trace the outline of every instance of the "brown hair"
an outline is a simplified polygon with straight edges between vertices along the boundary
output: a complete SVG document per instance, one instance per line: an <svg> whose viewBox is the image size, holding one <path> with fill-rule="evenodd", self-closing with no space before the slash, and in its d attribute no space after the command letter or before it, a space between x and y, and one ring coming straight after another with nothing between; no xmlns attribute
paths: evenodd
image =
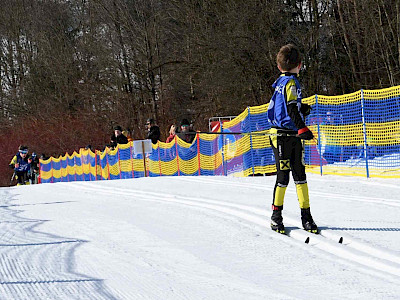
<svg viewBox="0 0 400 300"><path fill-rule="evenodd" d="M276 59L277 63L281 68L284 71L289 71L298 66L301 62L301 58L300 53L298 49L295 45L291 44L286 44L288 45L283 46L278 53Z"/></svg>

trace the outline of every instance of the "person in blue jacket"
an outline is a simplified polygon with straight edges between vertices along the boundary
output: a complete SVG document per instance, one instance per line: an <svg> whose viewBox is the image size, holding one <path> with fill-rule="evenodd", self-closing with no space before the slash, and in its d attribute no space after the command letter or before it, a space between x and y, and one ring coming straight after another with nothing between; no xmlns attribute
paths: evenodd
<svg viewBox="0 0 400 300"><path fill-rule="evenodd" d="M282 73L273 85L274 93L269 103L267 113L268 119L272 126L270 130L270 142L274 153L277 171L277 176L273 194L271 225L271 229L280 233L285 233L282 214L285 192L289 182L290 171L296 185L297 196L301 210L302 224L305 230L315 233L319 231L311 215L310 209L308 188L304 163L304 144L302 140L310 140L314 138L313 133L309 130L305 124L305 116L309 114L312 108L309 105L301 103L302 99L300 84L298 80L299 72L301 68L301 57L298 48L290 43L282 47L277 55L277 66Z"/></svg>
<svg viewBox="0 0 400 300"><path fill-rule="evenodd" d="M9 165L13 170L14 168L14 173L17 179L17 185L22 185L29 184L29 174L31 166L31 159L28 158L28 147L26 146L21 145L18 152L12 159Z"/></svg>

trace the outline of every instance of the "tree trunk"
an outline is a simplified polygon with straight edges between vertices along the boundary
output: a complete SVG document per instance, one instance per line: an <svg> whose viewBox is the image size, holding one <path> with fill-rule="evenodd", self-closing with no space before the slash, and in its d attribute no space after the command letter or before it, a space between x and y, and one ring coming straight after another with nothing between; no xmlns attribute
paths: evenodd
<svg viewBox="0 0 400 300"><path fill-rule="evenodd" d="M346 28L342 9L341 4L341 0L337 0L338 11L340 20L340 24L343 31L343 37L345 41L346 47L346 52L348 56L350 63L351 68L353 75L354 80L357 85L357 89L359 86L358 81L358 77L356 71L356 67L353 56L351 50L351 46ZM352 88L356 89L356 85Z"/></svg>

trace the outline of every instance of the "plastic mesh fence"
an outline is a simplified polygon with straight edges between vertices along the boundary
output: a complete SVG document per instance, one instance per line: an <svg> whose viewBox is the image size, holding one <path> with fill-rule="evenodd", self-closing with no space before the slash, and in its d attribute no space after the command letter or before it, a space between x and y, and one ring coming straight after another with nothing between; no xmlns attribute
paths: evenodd
<svg viewBox="0 0 400 300"><path fill-rule="evenodd" d="M193 143L189 144L178 138L169 143L158 142L154 145L150 154L145 155L134 153L132 143L120 145L114 150L99 151L81 150L72 154L40 161L41 183L57 182L103 180L163 176L192 176L207 175L246 176L276 172L275 162L268 135L270 127L266 114L268 104L259 106L249 107L233 120L222 124L221 134L197 133ZM308 171L323 174L333 174L375 177L400 177L400 86L379 90L363 90L350 94L339 96L324 96L316 95L302 100L312 106L312 113L306 118L306 123L316 136L315 140L306 142L304 160Z"/></svg>

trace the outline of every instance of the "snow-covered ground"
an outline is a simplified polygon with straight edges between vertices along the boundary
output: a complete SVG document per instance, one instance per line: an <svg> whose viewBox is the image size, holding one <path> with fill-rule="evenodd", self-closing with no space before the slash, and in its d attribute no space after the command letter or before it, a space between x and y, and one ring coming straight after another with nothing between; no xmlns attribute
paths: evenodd
<svg viewBox="0 0 400 300"><path fill-rule="evenodd" d="M400 179L370 179L354 177L323 176L308 174L311 208L315 220L322 230L322 235L313 235L300 230L300 215L293 181L286 192L284 220L291 236L277 234L269 229L270 206L275 177L234 178L230 177L164 177L109 181L47 184L0 189L0 299L12 300L55 299L246 299L400 299ZM309 236L311 241L307 244L303 242ZM337 242L343 236L343 245Z"/></svg>

